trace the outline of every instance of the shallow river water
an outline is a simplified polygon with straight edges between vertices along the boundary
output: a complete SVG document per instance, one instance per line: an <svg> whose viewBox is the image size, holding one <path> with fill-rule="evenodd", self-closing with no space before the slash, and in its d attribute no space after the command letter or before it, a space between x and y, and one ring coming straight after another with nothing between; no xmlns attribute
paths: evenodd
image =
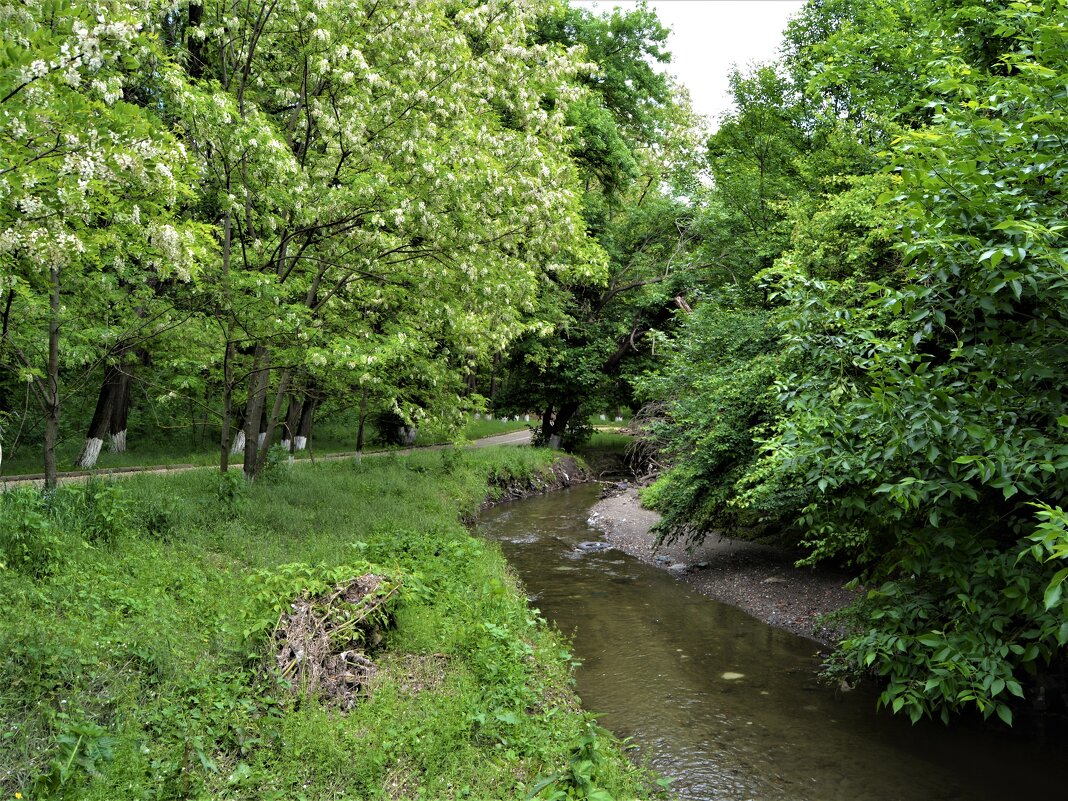
<svg viewBox="0 0 1068 801"><path fill-rule="evenodd" d="M699 594L666 573L615 550L585 551L578 544L603 539L586 521L599 487L588 485L497 507L482 515L479 533L498 542L544 616L573 638L575 655L582 660L576 682L585 707L600 714L600 722L619 736L632 738L654 771L675 779L674 788L681 798L771 801L993 801L1068 797L1063 780L1068 748L1055 749L977 731L934 724L916 725L875 711L874 695L863 692L839 693L816 683L816 645Z"/></svg>

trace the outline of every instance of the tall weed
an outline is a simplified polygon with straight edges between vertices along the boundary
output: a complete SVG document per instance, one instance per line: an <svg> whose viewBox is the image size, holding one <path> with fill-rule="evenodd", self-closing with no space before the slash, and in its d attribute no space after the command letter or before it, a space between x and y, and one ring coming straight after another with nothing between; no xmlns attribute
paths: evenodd
<svg viewBox="0 0 1068 801"><path fill-rule="evenodd" d="M0 568L5 568L39 579L58 571L68 556L67 544L51 516L42 496L38 491L28 488L16 488L0 494Z"/></svg>

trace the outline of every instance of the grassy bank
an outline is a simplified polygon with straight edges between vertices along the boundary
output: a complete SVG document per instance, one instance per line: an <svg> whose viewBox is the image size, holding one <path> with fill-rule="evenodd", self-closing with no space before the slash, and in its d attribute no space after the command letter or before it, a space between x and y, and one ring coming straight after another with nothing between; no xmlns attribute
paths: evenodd
<svg viewBox="0 0 1068 801"><path fill-rule="evenodd" d="M0 798L141 799L365 799L526 798L543 777L557 777L540 791L541 798L629 798L644 796L640 774L575 705L566 643L530 611L497 549L470 536L459 521L476 510L490 482L545 470L551 456L525 448L420 453L411 457L284 468L251 486L210 473L136 477L121 483L64 487L48 499L21 489L0 498L0 718ZM397 589L381 622L383 641L363 643L377 673L363 681L349 710L279 679L274 624L300 595L325 597L349 578L370 572Z"/></svg>

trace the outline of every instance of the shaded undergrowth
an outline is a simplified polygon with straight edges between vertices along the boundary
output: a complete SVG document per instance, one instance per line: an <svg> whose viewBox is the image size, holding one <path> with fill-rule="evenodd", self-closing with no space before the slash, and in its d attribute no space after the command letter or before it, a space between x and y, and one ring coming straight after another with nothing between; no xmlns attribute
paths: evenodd
<svg viewBox="0 0 1068 801"><path fill-rule="evenodd" d="M472 537L458 521L477 510L490 480L545 471L551 456L530 449L419 453L411 457L284 468L251 486L207 473L136 477L117 485L60 488L53 496L13 490L0 499L0 767L0 798L141 799L231 798L236 799L523 798L549 777L538 797L630 798L644 795L642 775L576 706L566 643L529 608L496 547ZM279 670L276 626L295 600L323 598L365 575L386 576L398 591L366 651L377 667L360 678L359 697L346 712L318 693L293 691L298 671Z"/></svg>

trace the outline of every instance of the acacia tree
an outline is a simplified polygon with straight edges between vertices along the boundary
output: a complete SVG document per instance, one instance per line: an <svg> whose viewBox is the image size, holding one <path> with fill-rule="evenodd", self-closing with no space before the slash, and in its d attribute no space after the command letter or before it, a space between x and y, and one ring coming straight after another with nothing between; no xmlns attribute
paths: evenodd
<svg viewBox="0 0 1068 801"><path fill-rule="evenodd" d="M103 360L127 327L137 327L129 318L102 322L94 312L121 293L123 285L142 283L146 273L174 275L188 281L204 254L198 226L182 221L177 212L190 178L183 149L153 110L127 101L125 93L136 70L175 75L144 21L162 10L148 4L53 1L6 8L0 63L0 255L3 265L4 320L0 362L29 384L45 416L44 461L47 487L56 485L55 451L61 410L61 369Z"/></svg>
<svg viewBox="0 0 1068 801"><path fill-rule="evenodd" d="M565 51L529 43L526 30L540 8L488 3L459 11L447 3L305 3L262 3L231 16L230 6L207 4L187 35L202 78L197 89L182 94L182 115L191 143L209 167L209 205L218 211L224 277L215 291L216 315L225 339L222 461L225 468L231 399L239 381L248 381L245 411L245 471L251 477L258 468L258 424L267 408L269 440L295 375L356 367L378 357L384 341L414 357L439 347L475 358L505 344L524 325L517 310L533 297L537 270L576 263L583 272L596 268L597 258L571 258L567 252L588 250L579 221L571 167L562 144L573 60Z"/></svg>

